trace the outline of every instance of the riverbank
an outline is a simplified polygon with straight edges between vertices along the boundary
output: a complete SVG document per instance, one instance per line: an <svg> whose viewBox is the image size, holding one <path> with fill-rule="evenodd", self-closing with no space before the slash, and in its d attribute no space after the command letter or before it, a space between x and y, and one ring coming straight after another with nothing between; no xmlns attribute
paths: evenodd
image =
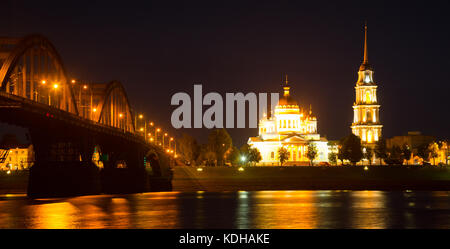
<svg viewBox="0 0 450 249"><path fill-rule="evenodd" d="M202 167L200 172L199 167L191 167L181 166L175 168L173 186L175 191L236 191L243 190L247 191L266 190L450 190L450 168L406 166L389 167L385 166L370 166L366 168L361 166L331 167L246 167L242 172L235 167Z"/></svg>
<svg viewBox="0 0 450 249"><path fill-rule="evenodd" d="M394 167L382 166L369 166L366 171L363 166L316 167L309 167L305 166L295 167L246 167L242 172L236 167L202 167L200 172L199 167L178 166L174 167L173 191L187 192L198 191L207 191L212 192L229 191L286 190L450 190L450 166L445 168L433 166L426 167L410 166L398 166ZM28 178L28 171L19 171L8 174L0 171L0 194L23 194L27 192Z"/></svg>

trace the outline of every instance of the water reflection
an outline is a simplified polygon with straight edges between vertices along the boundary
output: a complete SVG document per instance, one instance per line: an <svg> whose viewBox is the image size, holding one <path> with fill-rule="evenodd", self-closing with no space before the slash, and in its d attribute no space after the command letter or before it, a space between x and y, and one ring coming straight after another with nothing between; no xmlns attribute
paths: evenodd
<svg viewBox="0 0 450 249"><path fill-rule="evenodd" d="M68 198L29 200L25 196L7 195L0 196L0 228L241 228L302 228L306 229L319 228L450 228L450 192L380 191L263 191L249 192L245 191L212 193L200 191L190 193L174 192L125 195L105 195Z"/></svg>

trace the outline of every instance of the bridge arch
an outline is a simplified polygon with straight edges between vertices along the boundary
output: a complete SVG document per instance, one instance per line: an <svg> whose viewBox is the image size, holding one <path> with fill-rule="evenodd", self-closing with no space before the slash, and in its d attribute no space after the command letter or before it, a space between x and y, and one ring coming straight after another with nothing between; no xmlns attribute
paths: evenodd
<svg viewBox="0 0 450 249"><path fill-rule="evenodd" d="M1 91L6 92L39 102L41 102L78 115L78 111L72 88L69 82L65 68L61 58L54 46L48 39L41 35L37 34L33 34L20 39L0 39L0 49L3 51L0 54L0 62L1 66L0 73L0 77Z"/></svg>
<svg viewBox="0 0 450 249"><path fill-rule="evenodd" d="M122 84L118 81L112 81L107 84L104 90L103 97L99 104L98 110L100 111L97 122L102 124L111 126L122 129L126 132L134 132L135 129L133 119L134 121L134 117L130 105L128 97L124 88Z"/></svg>

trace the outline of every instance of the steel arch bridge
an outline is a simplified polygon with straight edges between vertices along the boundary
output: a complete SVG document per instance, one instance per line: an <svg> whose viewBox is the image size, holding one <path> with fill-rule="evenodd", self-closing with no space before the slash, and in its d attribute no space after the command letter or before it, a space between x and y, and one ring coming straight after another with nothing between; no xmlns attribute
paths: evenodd
<svg viewBox="0 0 450 249"><path fill-rule="evenodd" d="M141 136L135 132L133 112L124 86L117 80L106 83L84 84L70 80L60 55L50 41L42 35L34 34L21 38L0 38L0 121L29 128L31 137L35 150L35 165L31 168L28 195L33 196L71 195L107 192L140 192L148 190L149 185L159 188L155 182L163 183L165 191L170 188L171 170L164 152L158 147L148 143ZM143 162L144 157L152 154L154 159L152 169L159 174L148 179ZM105 166L102 170L94 167L91 158L95 147L100 149ZM81 188L71 177L81 181L87 179L90 183ZM127 164L126 170L117 168L118 162Z"/></svg>

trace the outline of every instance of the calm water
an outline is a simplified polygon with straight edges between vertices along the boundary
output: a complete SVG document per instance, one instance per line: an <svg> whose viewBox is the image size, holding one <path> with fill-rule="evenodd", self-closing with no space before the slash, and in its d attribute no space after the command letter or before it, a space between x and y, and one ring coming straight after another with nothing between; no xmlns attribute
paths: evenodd
<svg viewBox="0 0 450 249"><path fill-rule="evenodd" d="M356 191L263 191L249 192L241 191L215 193L199 192L189 193L173 192L124 195L105 195L68 198L29 200L22 195L0 195L0 228L450 228L450 192L446 191L438 192L420 191L416 192Z"/></svg>

